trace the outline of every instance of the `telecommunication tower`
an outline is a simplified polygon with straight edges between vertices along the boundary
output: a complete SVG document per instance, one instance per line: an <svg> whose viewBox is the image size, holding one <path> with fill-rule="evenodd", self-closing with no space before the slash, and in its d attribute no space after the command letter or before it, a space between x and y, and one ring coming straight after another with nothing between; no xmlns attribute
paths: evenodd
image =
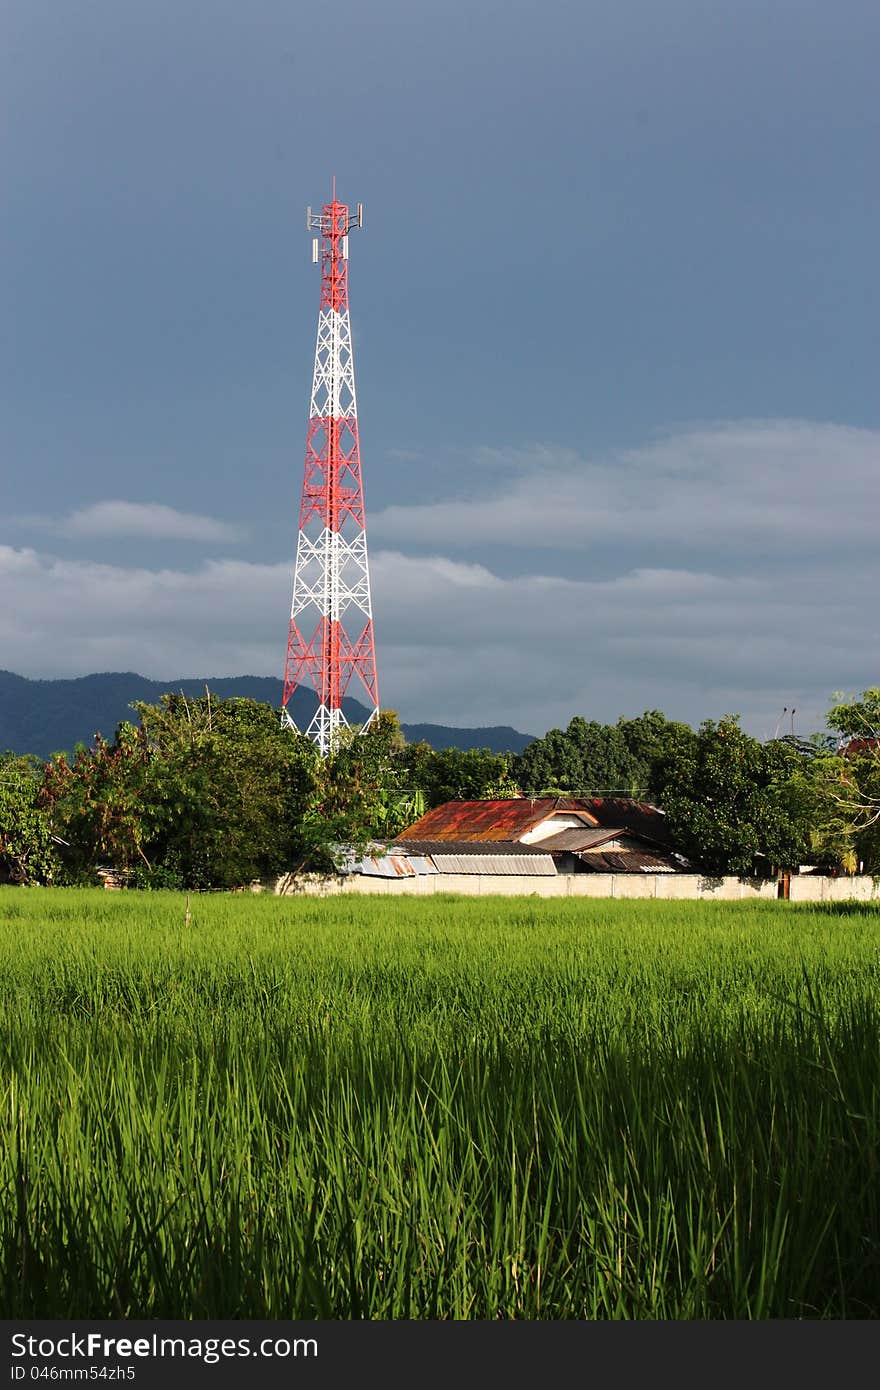
<svg viewBox="0 0 880 1390"><path fill-rule="evenodd" d="M312 244L312 262L321 266L321 295L282 705L282 723L297 729L287 707L291 694L299 685L309 685L317 695L317 710L304 731L326 756L339 729L349 724L340 705L355 674L366 693L370 711L363 730L379 715L379 706L348 292L349 232L363 225L362 204L355 213L337 200L334 181L332 199L316 214L307 209L307 229L317 233Z"/></svg>

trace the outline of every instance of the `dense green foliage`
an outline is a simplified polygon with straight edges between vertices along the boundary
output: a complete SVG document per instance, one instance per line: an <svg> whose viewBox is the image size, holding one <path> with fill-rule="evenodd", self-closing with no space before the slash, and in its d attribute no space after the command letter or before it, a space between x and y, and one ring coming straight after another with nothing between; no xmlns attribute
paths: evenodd
<svg viewBox="0 0 880 1390"><path fill-rule="evenodd" d="M655 765L682 738L692 734L689 726L669 720L659 711L647 711L636 719L619 719L615 725L604 725L578 717L572 718L566 730L552 729L543 738L533 741L515 761L515 773L522 791L531 795L553 792L593 794L618 794L649 797L655 786Z"/></svg>
<svg viewBox="0 0 880 1390"><path fill-rule="evenodd" d="M297 829L304 818L316 780L318 760L310 743L287 736L270 707L246 700L211 701L210 695L193 701L182 695L165 695L158 705L138 705L139 725L121 723L112 744L98 738L92 747L78 749L72 762L60 755L48 763L42 801L70 847L65 866L69 878L86 877L99 864L132 873L142 882L175 883L194 888L235 886L289 867L302 845Z"/></svg>
<svg viewBox="0 0 880 1390"><path fill-rule="evenodd" d="M695 866L708 873L767 873L809 862L833 869L856 868L855 827L834 791L844 765L821 740L772 739L765 744L743 732L736 717L704 722L697 731L650 710L640 717L605 726L575 717L565 731L553 730L529 746L513 765L523 791L634 795L663 807L675 847ZM880 868L880 858L867 850L867 834L861 834L861 857L866 869Z"/></svg>
<svg viewBox="0 0 880 1390"><path fill-rule="evenodd" d="M653 773L674 843L687 858L710 873L748 873L763 861L766 873L770 866L789 868L809 859L809 820L799 778L801 757L793 746L778 739L764 744L745 734L734 719L706 722L697 731L680 739L659 758Z"/></svg>
<svg viewBox="0 0 880 1390"><path fill-rule="evenodd" d="M57 876L59 864L50 818L39 802L43 770L37 758L0 755L0 878L19 884L50 882Z"/></svg>
<svg viewBox="0 0 880 1390"><path fill-rule="evenodd" d="M880 738L880 687L871 687L862 692L860 696L848 698L840 694L836 695L828 717L828 726L847 738L870 739Z"/></svg>
<svg viewBox="0 0 880 1390"><path fill-rule="evenodd" d="M859 698L849 699L838 697L828 716L828 725L842 736L847 752L828 766L829 796L851 823L853 838L853 861L860 863L868 872L880 873L880 687L871 687L863 692Z"/></svg>
<svg viewBox="0 0 880 1390"><path fill-rule="evenodd" d="M518 795L520 790L513 774L510 755L492 753L488 750L468 750L450 749L435 751L426 743L401 747L396 773L398 777L421 791L428 806L436 806L454 799L504 798Z"/></svg>
<svg viewBox="0 0 880 1390"><path fill-rule="evenodd" d="M407 744L395 714L387 710L364 734L344 730L329 757L322 760L309 740L281 727L276 710L253 700L164 695L157 704L136 704L138 723L120 723L112 743L97 736L92 746L52 758L41 775L37 761L7 758L0 788L0 874L17 881L92 882L98 867L121 872L129 882L154 887L225 888L288 871L333 871L343 856L392 839L427 809L449 800L548 794L629 795L661 805L677 851L702 872L764 874L810 862L832 870L880 872L880 690L867 690L859 700L835 704L828 722L851 742L841 750L829 738L756 740L743 732L734 716L705 723L696 731L653 710L610 726L579 718L535 741L519 756L472 749L433 749L426 743Z"/></svg>
<svg viewBox="0 0 880 1390"><path fill-rule="evenodd" d="M239 698L216 700L209 693L198 699L168 693L156 704L137 703L138 724L121 723L112 742L97 737L91 747L78 747L72 759L57 754L46 766L39 801L45 819L67 843L60 873L69 882L89 881L99 866L122 872L128 882L152 887L227 888L299 868L333 872L343 845L350 851L394 835L431 805L454 796L514 795L518 791L510 775L511 756L475 750L434 752L426 743L406 745L395 713L385 711L365 735L343 730L329 758L321 759L310 740L281 727L277 712L266 704ZM36 844L30 862L39 863Z"/></svg>
<svg viewBox="0 0 880 1390"><path fill-rule="evenodd" d="M187 926L179 895L0 889L0 1063L4 1085L0 1149L0 1315L9 1318L201 1317L336 1318L836 1318L880 1315L880 1051L880 911L869 907L504 900L199 897Z"/></svg>

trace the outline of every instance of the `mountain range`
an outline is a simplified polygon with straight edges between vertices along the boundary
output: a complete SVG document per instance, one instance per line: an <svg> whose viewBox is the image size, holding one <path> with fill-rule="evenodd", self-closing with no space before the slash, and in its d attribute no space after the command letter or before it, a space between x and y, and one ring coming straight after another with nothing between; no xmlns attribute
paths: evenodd
<svg viewBox="0 0 880 1390"><path fill-rule="evenodd" d="M71 679L34 680L0 669L0 752L31 753L45 760L57 751L71 751L78 742L90 744L98 731L109 741L121 721L135 718L130 707L133 701L156 703L163 692L182 692L191 697L204 696L206 685L217 698L243 697L265 702L281 709L282 681L272 677L244 676L156 681L131 672L99 673ZM427 741L435 750L485 748L495 752L521 752L534 738L507 726L460 728L425 723L400 725L408 742ZM294 721L302 728L310 721L315 696L301 687L293 692L288 708ZM351 723L364 722L368 709L354 699L344 698L343 709Z"/></svg>

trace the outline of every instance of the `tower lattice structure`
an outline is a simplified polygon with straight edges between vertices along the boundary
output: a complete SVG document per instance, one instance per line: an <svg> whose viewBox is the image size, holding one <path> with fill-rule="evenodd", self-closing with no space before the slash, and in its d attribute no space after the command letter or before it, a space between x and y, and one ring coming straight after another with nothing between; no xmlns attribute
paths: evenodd
<svg viewBox="0 0 880 1390"><path fill-rule="evenodd" d="M354 675L367 698L370 711L363 730L379 715L379 704L348 292L349 232L362 226L362 205L353 213L335 197L335 180L332 200L316 214L307 210L307 228L319 234L313 239L313 262L321 265L321 292L282 706L282 721L296 730L287 705L295 688L307 684L317 693L317 709L304 731L326 756L339 729L349 725L341 706Z"/></svg>

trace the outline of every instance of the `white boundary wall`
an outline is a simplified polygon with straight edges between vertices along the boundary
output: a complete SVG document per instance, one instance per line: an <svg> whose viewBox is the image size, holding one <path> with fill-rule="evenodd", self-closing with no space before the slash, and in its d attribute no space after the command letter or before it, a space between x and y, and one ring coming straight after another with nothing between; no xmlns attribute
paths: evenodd
<svg viewBox="0 0 880 1390"><path fill-rule="evenodd" d="M253 892L266 891L281 895L381 894L431 896L437 893L455 893L470 896L535 896L543 898L639 898L673 900L694 899L731 901L778 898L777 881L689 874L588 874L548 876L440 874L401 879L351 875L341 880L307 876L284 875L276 881L252 885ZM864 876L834 878L812 875L791 875L789 900L796 902L880 901L880 881Z"/></svg>
<svg viewBox="0 0 880 1390"><path fill-rule="evenodd" d="M844 901L880 902L880 880L866 875L848 877L832 878L815 875L792 875L790 882L790 899L795 902Z"/></svg>

